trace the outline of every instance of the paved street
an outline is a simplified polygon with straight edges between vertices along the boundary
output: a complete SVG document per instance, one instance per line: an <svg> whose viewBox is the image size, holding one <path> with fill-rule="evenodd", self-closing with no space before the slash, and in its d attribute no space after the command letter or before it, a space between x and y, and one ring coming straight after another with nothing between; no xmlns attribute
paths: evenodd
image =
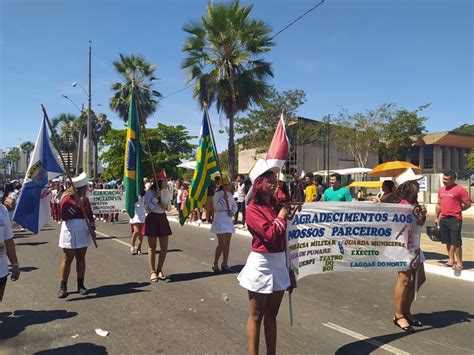
<svg viewBox="0 0 474 355"><path fill-rule="evenodd" d="M19 281L8 283L4 301L0 306L0 354L153 354L242 354L246 352L245 324L247 313L247 292L238 286L236 274L244 264L250 248L250 238L237 235L232 240L230 260L234 274L216 275L209 271L216 241L207 229L171 223L174 235L170 237L170 252L164 269L170 280L149 284L146 256L131 256L129 252L128 224L124 221L116 224L100 224L99 248L89 248L87 262L86 286L94 292L89 297L72 293L65 300L56 298L61 251L57 246L59 230L56 224L36 236L26 233L19 233L16 243L23 272ZM430 274L413 309L425 326L415 334L405 334L391 323L393 292L397 274L381 273L357 273L353 272L307 277L301 281L293 295L294 326L289 325L288 299L285 295L279 318L278 350L280 354L348 354L365 353L462 354L474 352L473 336L474 302L473 283ZM96 327L109 331L109 335L103 339L94 333ZM71 272L69 291L75 291L75 272ZM228 293L228 301L223 300L222 293ZM262 353L265 353L262 335Z"/></svg>

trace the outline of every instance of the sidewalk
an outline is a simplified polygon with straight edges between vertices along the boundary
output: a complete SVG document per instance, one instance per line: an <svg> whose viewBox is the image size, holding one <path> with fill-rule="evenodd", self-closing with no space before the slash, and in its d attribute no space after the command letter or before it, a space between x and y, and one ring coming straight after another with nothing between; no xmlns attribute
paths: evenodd
<svg viewBox="0 0 474 355"><path fill-rule="evenodd" d="M425 267L425 272L461 280L474 282L474 239L463 239L463 257L464 271L455 271L451 268L445 266L447 259L446 246L438 242L434 242L430 240L426 233L422 233L421 238L421 248L426 256ZM236 234L244 236L251 237L250 233L239 224L236 227ZM168 213L168 218L170 221L179 222L177 211L174 209ZM210 229L211 225L202 223L204 224L187 224L199 228L203 228Z"/></svg>

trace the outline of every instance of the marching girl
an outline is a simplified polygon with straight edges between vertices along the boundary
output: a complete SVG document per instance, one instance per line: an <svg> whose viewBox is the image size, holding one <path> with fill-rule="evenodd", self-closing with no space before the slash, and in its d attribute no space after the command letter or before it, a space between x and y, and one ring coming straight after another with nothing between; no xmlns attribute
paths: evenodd
<svg viewBox="0 0 474 355"><path fill-rule="evenodd" d="M87 191L88 179L86 173L81 173L80 175L71 179L78 194L76 197L72 186L64 192L59 206L60 216L63 222L61 226L61 230L59 240L59 247L63 249L63 258L60 271L61 279L60 289L58 292L58 298L64 298L68 295L67 288L67 283L72 262L76 258L76 267L78 292L82 295L86 295L90 292L84 285L84 279L86 267L86 263L85 258L88 247L96 236L95 229L95 222L90 203L86 196ZM81 207L75 204L78 199L83 205L86 215L84 217ZM88 219L92 230L90 231L84 218Z"/></svg>
<svg viewBox="0 0 474 355"><path fill-rule="evenodd" d="M393 324L408 332L416 331L413 326L421 327L422 323L413 316L411 312L411 306L414 300L416 286L417 291L426 280L423 261L426 260L423 253L420 249L419 262L415 264L416 268L398 272L398 280L395 288L394 305L394 311ZM418 206L417 196L419 191L419 185L418 180L422 179L423 175L416 175L410 167L405 172L396 177L396 183L399 185L396 191L400 204L406 204ZM424 206L420 206L421 221L421 225L425 223L427 210ZM417 285L415 285L415 275L418 271Z"/></svg>
<svg viewBox="0 0 474 355"><path fill-rule="evenodd" d="M222 177L218 191L214 194L213 199L214 211L215 213L210 232L217 234L218 244L215 250L215 255L214 262L211 269L218 274L220 271L229 272L228 259L232 234L235 233L235 229L233 220L234 216L237 211L237 205L232 195L231 190L232 186L228 177ZM221 269L219 269L218 262L222 253L223 255L223 261L221 265ZM212 198L209 195L208 198Z"/></svg>
<svg viewBox="0 0 474 355"><path fill-rule="evenodd" d="M285 235L287 223L285 217L288 212L287 206L282 206L278 212L274 196L277 177L265 160L259 159L250 173L250 178L253 183L246 212L247 216L246 220L248 229L252 236L252 250L244 267L238 277L241 286L248 290L249 304L249 312L246 329L249 355L258 354L261 324L263 319L267 354L275 354L277 339L277 323L276 319L285 290L296 285L291 282L288 268L286 264L285 249Z"/></svg>
<svg viewBox="0 0 474 355"><path fill-rule="evenodd" d="M141 192L138 200L135 205L135 213L134 217L130 221L131 231L132 235L131 248L131 255L142 255L142 250L141 252L143 237L143 229L145 221L146 216L145 205L145 195L146 191L145 188ZM136 249L135 247L135 243L138 237L138 244Z"/></svg>
<svg viewBox="0 0 474 355"><path fill-rule="evenodd" d="M168 246L168 238L172 233L169 223L166 216L166 211L168 206L171 201L171 195L167 188L167 177L165 172L161 171L156 177L156 181L152 181L150 188L145 195L145 207L148 213L145 219L145 234L148 240L148 259L150 274L150 281L155 282L166 279L166 275L162 271L163 265L166 258ZM159 239L160 247L158 265L155 269L155 256L157 244L157 239Z"/></svg>

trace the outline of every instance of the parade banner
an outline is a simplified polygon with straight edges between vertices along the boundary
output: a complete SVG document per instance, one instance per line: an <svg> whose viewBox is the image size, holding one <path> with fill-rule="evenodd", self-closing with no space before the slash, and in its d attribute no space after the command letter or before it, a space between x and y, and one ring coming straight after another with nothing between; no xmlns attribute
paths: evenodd
<svg viewBox="0 0 474 355"><path fill-rule="evenodd" d="M409 269L417 259L419 249L421 228L418 224L412 205L353 202L349 203L337 202L316 203L304 203L301 211L295 214L294 218L288 222L287 233L287 242L289 265L294 272L298 280L308 275L341 271L401 271Z"/></svg>
<svg viewBox="0 0 474 355"><path fill-rule="evenodd" d="M104 214L109 213L117 213L121 212L125 210L125 192L121 190L117 189L94 189L88 191L88 197L92 207L94 215L100 213Z"/></svg>

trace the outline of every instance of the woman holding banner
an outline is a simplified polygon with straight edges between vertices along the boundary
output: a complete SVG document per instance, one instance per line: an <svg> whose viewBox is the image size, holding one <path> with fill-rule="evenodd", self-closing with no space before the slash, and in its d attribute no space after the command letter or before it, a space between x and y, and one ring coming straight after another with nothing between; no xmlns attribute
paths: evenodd
<svg viewBox="0 0 474 355"><path fill-rule="evenodd" d="M422 326L422 323L413 316L411 312L411 306L414 300L415 294L415 286L417 291L426 280L423 262L425 259L421 250L419 250L419 260L414 264L415 268L404 271L398 273L398 278L395 290L394 309L394 313L393 324L408 332L416 331L412 326ZM398 184L397 195L401 204L407 204L416 206L419 211L419 224L423 225L426 219L426 215L427 211L425 206L420 206L417 200L417 196L419 191L419 185L418 180L422 179L423 175L416 175L410 167L405 172L396 177L396 183Z"/></svg>
<svg viewBox="0 0 474 355"><path fill-rule="evenodd" d="M210 232L217 234L218 244L215 250L215 257L212 269L215 273L219 273L222 269L223 272L229 272L228 259L230 247L230 243L232 235L235 231L233 220L234 216L238 209L231 192L232 186L228 177L224 176L220 180L220 187L213 197L213 203L215 215ZM223 254L223 261L221 265L221 269L219 269L218 262L221 254Z"/></svg>
<svg viewBox="0 0 474 355"><path fill-rule="evenodd" d="M72 186L65 191L62 196L59 207L60 217L62 221L59 243L59 247L63 249L63 259L61 265L61 280L60 289L58 292L58 298L64 298L68 295L67 288L67 283L72 262L76 258L76 265L78 292L82 295L86 295L90 292L84 285L84 278L86 266L85 258L87 249L95 235L95 222L90 203L86 196L88 181L86 173L82 173L78 176L71 179L77 192L77 197ZM84 216L82 209L76 202L81 202L87 215ZM88 218L91 229L90 231L84 218Z"/></svg>
<svg viewBox="0 0 474 355"><path fill-rule="evenodd" d="M267 347L267 354L276 354L277 324L276 319L284 293L291 285L285 254L285 235L287 222L285 218L288 212L287 206L282 206L278 212L274 196L276 180L275 169L268 165L265 160L259 158L250 173L250 178L253 183L249 198L247 210L247 223L248 229L252 236L252 250L244 267L238 277L241 286L248 290L249 302L249 314L247 322L247 334L248 350L250 354L258 354L261 323L264 322L265 339Z"/></svg>
<svg viewBox="0 0 474 355"><path fill-rule="evenodd" d="M156 175L156 181L152 181L150 188L145 195L145 207L148 213L145 219L145 231L144 233L147 237L149 246L148 249L148 260L150 272L150 281L155 282L166 279L166 275L162 271L163 265L166 258L168 246L168 237L172 234L170 226L166 216L166 211L171 200L171 195L167 188L167 177L165 172L162 171ZM157 243L157 239L159 239L160 247L158 265L155 269L155 258Z"/></svg>

